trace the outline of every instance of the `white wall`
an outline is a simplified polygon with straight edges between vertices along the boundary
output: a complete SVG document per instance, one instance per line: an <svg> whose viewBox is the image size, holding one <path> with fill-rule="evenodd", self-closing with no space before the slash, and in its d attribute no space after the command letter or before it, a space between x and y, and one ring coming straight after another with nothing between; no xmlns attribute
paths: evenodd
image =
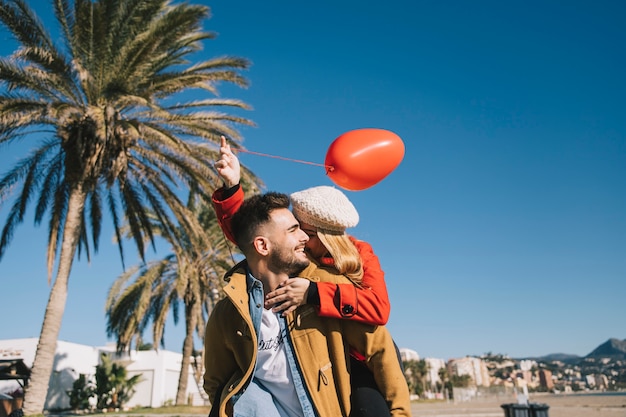
<svg viewBox="0 0 626 417"><path fill-rule="evenodd" d="M136 388L136 392L127 405L131 407L140 406L159 407L175 401L182 358L180 353L162 350L153 351L135 351L115 356L126 368L129 377L138 374L142 374L141 381ZM101 352L114 353L114 346L98 347L83 345L62 341L58 341L52 374L50 378L48 395L44 406L46 410L69 409L69 397L65 392L72 389L73 382L78 378L80 374L85 374L90 377L94 375ZM0 358L8 359L21 358L28 367L32 367L35 355L38 339L34 338L18 339L0 340ZM186 397L194 397L194 405L202 405L202 401L198 385L193 378L193 374L190 368L190 375ZM16 381L0 381L0 392L8 392L20 386Z"/></svg>
<svg viewBox="0 0 626 417"><path fill-rule="evenodd" d="M131 375L142 374L142 381L137 388L135 395L128 405L130 407L137 405L145 405L153 407L159 407L168 404L175 404L182 359L182 355L174 352L161 350L157 351L143 351L133 352L132 362L125 367ZM191 377L188 383L188 393L186 397L190 395L194 395L198 389L196 384ZM143 402L149 399L148 403Z"/></svg>
<svg viewBox="0 0 626 417"><path fill-rule="evenodd" d="M95 373L95 368L98 363L100 350L94 347L62 341L58 341L53 366L53 371L50 377L48 392L44 408L49 409L69 409L69 397L65 390L71 390L73 383L81 373L91 375ZM38 339L34 338L21 339L0 340L0 357L4 359L21 358L29 368L33 365ZM16 388L20 385L15 381L0 381L0 392L10 391L11 387Z"/></svg>

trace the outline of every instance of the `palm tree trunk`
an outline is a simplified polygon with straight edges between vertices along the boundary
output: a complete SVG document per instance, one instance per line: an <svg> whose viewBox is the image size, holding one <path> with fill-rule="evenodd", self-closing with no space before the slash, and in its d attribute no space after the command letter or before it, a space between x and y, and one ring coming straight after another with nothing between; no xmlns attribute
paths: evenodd
<svg viewBox="0 0 626 417"><path fill-rule="evenodd" d="M181 369L178 386L176 400L176 405L186 405L186 398L189 374L189 368L191 364L191 357L193 353L193 337L196 324L196 317L194 313L196 308L195 304L199 301L194 301L192 305L187 306L186 310L186 332L183 344Z"/></svg>
<svg viewBox="0 0 626 417"><path fill-rule="evenodd" d="M52 287L47 305L40 335L32 369L31 380L25 391L24 407L23 411L25 415L43 414L44 407L55 357L57 341L61 325L67 298L69 277L80 233L81 214L85 201L85 193L80 185L72 190L69 199L67 213L63 233L59 263L57 274Z"/></svg>

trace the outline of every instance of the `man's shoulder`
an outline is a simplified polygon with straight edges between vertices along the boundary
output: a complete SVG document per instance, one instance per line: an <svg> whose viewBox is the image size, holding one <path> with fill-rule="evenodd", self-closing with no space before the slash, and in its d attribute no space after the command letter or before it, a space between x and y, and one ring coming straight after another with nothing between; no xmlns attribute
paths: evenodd
<svg viewBox="0 0 626 417"><path fill-rule="evenodd" d="M245 276L247 272L247 261L244 259L235 265L229 270L226 273L224 277L224 281L229 282L232 280L233 276L238 275L243 275Z"/></svg>
<svg viewBox="0 0 626 417"><path fill-rule="evenodd" d="M232 302L226 297L219 300L213 307L211 316L217 316L221 315L226 314L233 308Z"/></svg>
<svg viewBox="0 0 626 417"><path fill-rule="evenodd" d="M223 323L240 315L239 310L235 304L233 297L237 298L237 295L232 293L229 289L225 287L224 291L227 295L221 298L214 306L211 313L209 320L217 320Z"/></svg>
<svg viewBox="0 0 626 417"><path fill-rule="evenodd" d="M247 300L249 296L248 291L248 284L247 279L248 273L247 264L244 260L229 270L225 276L222 288L222 292L225 296L221 299L215 307L216 309L220 304L220 313L222 313L230 308L235 308L235 305L243 305L247 306Z"/></svg>
<svg viewBox="0 0 626 417"><path fill-rule="evenodd" d="M334 267L327 266L321 265L314 261L311 261L309 265L299 275L300 277L308 279L315 282L329 282L338 284L341 283L352 283L349 279L343 275L339 274Z"/></svg>

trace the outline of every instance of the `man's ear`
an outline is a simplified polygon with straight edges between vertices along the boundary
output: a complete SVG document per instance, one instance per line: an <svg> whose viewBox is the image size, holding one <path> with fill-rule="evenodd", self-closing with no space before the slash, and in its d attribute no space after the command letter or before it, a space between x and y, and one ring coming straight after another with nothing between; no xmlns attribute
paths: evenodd
<svg viewBox="0 0 626 417"><path fill-rule="evenodd" d="M263 256L268 256L270 244L267 238L261 236L257 236L253 241L253 245L255 249L259 254Z"/></svg>

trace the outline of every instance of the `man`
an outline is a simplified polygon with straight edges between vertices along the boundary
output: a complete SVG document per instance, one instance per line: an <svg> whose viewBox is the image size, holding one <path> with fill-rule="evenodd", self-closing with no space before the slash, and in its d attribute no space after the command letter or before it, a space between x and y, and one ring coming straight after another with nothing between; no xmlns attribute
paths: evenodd
<svg viewBox="0 0 626 417"><path fill-rule="evenodd" d="M227 273L226 279L229 283L224 288L227 297L217 304L208 321L205 337L205 368L204 387L213 406L210 415L244 417L337 417L350 415L350 381L346 346L353 346L364 356L388 404L391 416L411 416L408 389L399 365L392 339L386 329L353 321L319 317L311 305L302 305L285 317L264 308L264 295L276 289L287 277L298 276L313 280L340 281L348 279L309 261L304 250L308 238L289 209L289 197L278 192L254 196L244 202L232 219L233 237L247 259Z"/></svg>

